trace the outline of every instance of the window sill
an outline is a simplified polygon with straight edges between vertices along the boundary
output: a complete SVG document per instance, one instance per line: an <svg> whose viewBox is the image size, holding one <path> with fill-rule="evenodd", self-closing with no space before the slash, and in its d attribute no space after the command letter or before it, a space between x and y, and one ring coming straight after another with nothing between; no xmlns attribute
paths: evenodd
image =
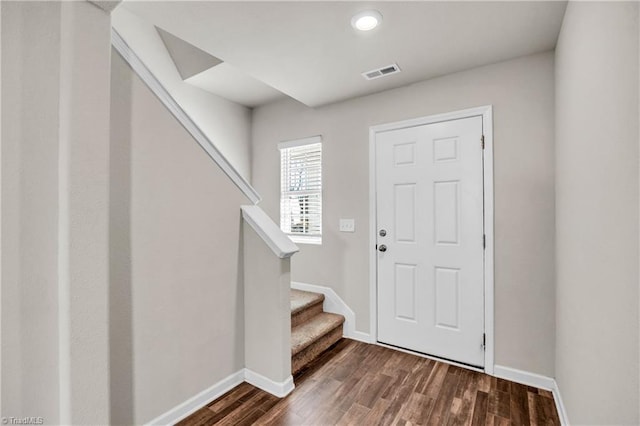
<svg viewBox="0 0 640 426"><path fill-rule="evenodd" d="M288 235L289 237L294 243L298 244L302 244L321 245L322 243L322 237L320 236L314 236L294 235Z"/></svg>

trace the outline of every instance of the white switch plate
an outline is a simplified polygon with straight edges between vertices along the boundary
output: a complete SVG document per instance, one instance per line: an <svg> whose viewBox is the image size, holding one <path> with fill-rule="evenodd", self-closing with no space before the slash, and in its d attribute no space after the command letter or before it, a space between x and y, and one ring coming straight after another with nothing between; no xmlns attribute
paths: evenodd
<svg viewBox="0 0 640 426"><path fill-rule="evenodd" d="M339 228L340 232L355 232L355 220L353 219L340 219L339 222Z"/></svg>

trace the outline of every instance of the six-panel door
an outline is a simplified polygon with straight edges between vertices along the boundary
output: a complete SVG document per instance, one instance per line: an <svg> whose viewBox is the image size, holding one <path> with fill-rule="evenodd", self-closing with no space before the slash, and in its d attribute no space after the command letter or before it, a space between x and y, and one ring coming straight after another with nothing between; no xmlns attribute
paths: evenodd
<svg viewBox="0 0 640 426"><path fill-rule="evenodd" d="M480 367L484 366L483 335L484 331L483 240L483 202L482 117L472 117L377 133L376 148L377 228L386 231L386 235L377 237L377 246L386 245L386 251L378 253L377 299L378 303L378 340L384 343Z"/></svg>

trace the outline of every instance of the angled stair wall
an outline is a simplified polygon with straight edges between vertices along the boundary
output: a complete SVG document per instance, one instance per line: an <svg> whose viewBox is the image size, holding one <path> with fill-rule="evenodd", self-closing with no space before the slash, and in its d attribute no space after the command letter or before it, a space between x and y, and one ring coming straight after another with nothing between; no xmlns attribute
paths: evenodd
<svg viewBox="0 0 640 426"><path fill-rule="evenodd" d="M110 330L115 337L111 357L111 402L114 421L125 424L144 423L170 412L212 384L242 369L247 381L277 396L284 396L293 389L290 352L289 257L298 249L257 205L249 205L240 210L243 203L257 203L261 198L224 157L115 30L112 34L112 45L119 54L112 57L112 97L111 190L112 250L114 254L111 275L116 283L111 287L112 317L117 319ZM144 348L133 356L132 346ZM167 382L177 384L166 389ZM158 388L164 390L155 398Z"/></svg>

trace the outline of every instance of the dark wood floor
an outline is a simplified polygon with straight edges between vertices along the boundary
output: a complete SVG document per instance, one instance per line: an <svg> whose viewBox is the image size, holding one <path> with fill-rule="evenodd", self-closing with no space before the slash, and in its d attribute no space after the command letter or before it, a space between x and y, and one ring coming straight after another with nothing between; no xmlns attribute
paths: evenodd
<svg viewBox="0 0 640 426"><path fill-rule="evenodd" d="M179 423L180 426L211 425L408 425L560 425L551 393L435 361L381 347L343 339L295 377L296 388L287 398L279 399L246 383L240 385Z"/></svg>

